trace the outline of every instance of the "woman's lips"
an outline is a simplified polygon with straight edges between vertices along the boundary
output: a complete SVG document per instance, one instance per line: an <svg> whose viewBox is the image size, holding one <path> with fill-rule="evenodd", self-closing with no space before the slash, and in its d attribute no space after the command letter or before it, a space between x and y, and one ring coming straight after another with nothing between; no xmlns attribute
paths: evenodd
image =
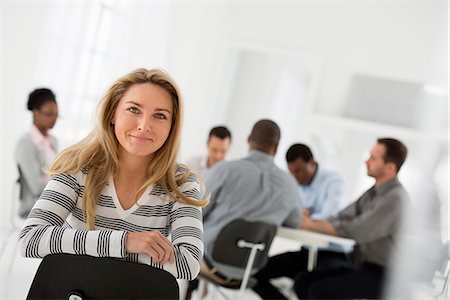
<svg viewBox="0 0 450 300"><path fill-rule="evenodd" d="M149 137L143 136L131 135L129 136L138 141L145 142L149 141L153 141L153 139Z"/></svg>

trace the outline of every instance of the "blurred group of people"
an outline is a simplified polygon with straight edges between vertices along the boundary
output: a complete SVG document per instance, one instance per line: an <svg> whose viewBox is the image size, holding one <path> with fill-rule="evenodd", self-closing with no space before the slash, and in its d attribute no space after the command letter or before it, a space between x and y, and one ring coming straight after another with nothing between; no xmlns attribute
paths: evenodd
<svg viewBox="0 0 450 300"><path fill-rule="evenodd" d="M241 159L221 162L211 167L204 174L206 190L211 196L210 203L203 210L205 238L205 261L220 276L230 280L242 278L244 270L215 262L212 256L213 243L220 232L230 221L240 218L259 221L354 239L357 245L352 251L334 246L319 251L316 268L311 272L307 271L308 247L302 247L299 251L280 254L270 258L268 264L261 270L254 270L253 275L257 280L253 289L264 299L286 299L285 295L270 283L273 278L288 277L294 280L294 289L299 299L331 299L381 298L391 255L395 250L404 207L411 205L408 194L398 179L397 175L407 156L407 148L399 141L392 138L381 138L376 141L366 162L367 174L375 179L375 184L353 203L344 208L345 200L345 185L341 175L325 168L317 163L310 148L304 144L294 144L286 152L286 161L291 177L275 165L274 160L280 138L280 129L276 123L270 120L260 120L254 126L248 138L249 155ZM189 297L196 284L190 284Z"/></svg>

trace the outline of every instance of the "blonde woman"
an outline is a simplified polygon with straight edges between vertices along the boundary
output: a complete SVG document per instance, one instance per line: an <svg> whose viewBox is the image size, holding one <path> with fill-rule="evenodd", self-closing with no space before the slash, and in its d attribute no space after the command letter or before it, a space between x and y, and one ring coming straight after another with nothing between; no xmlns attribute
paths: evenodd
<svg viewBox="0 0 450 300"><path fill-rule="evenodd" d="M87 137L63 151L57 156L50 168L51 180L30 213L20 234L19 248L23 256L40 258L52 253L64 253L105 257L115 257L146 264L166 270L177 278L191 280L198 275L203 254L203 230L201 208L209 202L203 198L198 178L188 169L176 163L180 139L182 116L182 100L176 84L169 75L158 69L138 69L117 80L105 94L99 105L99 118L97 126Z"/></svg>

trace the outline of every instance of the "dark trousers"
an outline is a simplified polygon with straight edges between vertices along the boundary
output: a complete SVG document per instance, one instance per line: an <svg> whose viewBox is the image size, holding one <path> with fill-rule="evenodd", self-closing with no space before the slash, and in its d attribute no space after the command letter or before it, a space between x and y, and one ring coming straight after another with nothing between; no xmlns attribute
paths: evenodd
<svg viewBox="0 0 450 300"><path fill-rule="evenodd" d="M301 251L289 252L274 256L270 258L266 266L253 276L257 279L257 284L252 288L262 299L286 299L284 295L275 287L268 280L281 277L287 277L294 279L301 273L307 272L308 250L303 248L302 247ZM319 251L318 253L316 270L335 268L340 269L347 269L351 267L350 260L346 254L330 251Z"/></svg>
<svg viewBox="0 0 450 300"><path fill-rule="evenodd" d="M304 272L297 275L295 279L294 289L299 299L378 299L382 298L385 274L385 270L383 267L369 263L363 263L359 268L336 268L317 270L310 272Z"/></svg>

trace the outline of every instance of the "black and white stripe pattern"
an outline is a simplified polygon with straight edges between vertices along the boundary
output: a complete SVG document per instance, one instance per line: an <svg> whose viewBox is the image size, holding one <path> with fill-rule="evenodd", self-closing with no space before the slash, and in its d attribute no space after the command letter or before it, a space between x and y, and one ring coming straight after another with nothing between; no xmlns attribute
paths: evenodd
<svg viewBox="0 0 450 300"><path fill-rule="evenodd" d="M155 184L152 190L151 191L150 195L152 196L156 196L158 197L166 194L165 193L165 192L163 188L160 184Z"/></svg>
<svg viewBox="0 0 450 300"><path fill-rule="evenodd" d="M170 202L170 203L158 206L154 206L144 205L140 206L135 212L133 212L134 215L145 216L151 215L154 216L167 216L171 211L173 207L174 202Z"/></svg>
<svg viewBox="0 0 450 300"><path fill-rule="evenodd" d="M139 255L135 253L131 253L126 257L126 261L137 263L139 262L138 257L139 259Z"/></svg>
<svg viewBox="0 0 450 300"><path fill-rule="evenodd" d="M85 167L82 172L74 175L62 174L54 175L31 212L20 234L19 246L23 256L39 258L52 253L66 253L104 257L115 257L134 262L145 263L168 271L178 278L190 280L195 278L198 274L203 253L203 230L201 208L174 201L167 195L159 184L153 184L139 200L138 205L124 212L116 196L113 184L106 184L98 200L95 222L95 230L87 230L86 218L83 208L84 181L89 168ZM145 254L127 253L125 247L127 232L153 231L158 230L173 242L175 254L175 263L161 265L152 261L151 257ZM190 198L200 200L202 194L198 179L191 174L179 188ZM187 171L182 167L178 167L178 171Z"/></svg>
<svg viewBox="0 0 450 300"><path fill-rule="evenodd" d="M83 195L84 190L84 186L80 186L80 185L73 176L65 174L56 174L53 178L53 180L63 183L69 187L69 188L73 189L76 194L80 197L84 196Z"/></svg>
<svg viewBox="0 0 450 300"><path fill-rule="evenodd" d="M202 219L202 216L201 211L193 207L185 206L186 207L181 207L170 213L170 223L174 222L177 219L183 217L194 218L200 221L201 223Z"/></svg>
<svg viewBox="0 0 450 300"><path fill-rule="evenodd" d="M84 255L86 255L86 245L87 235L87 231L86 231L79 230L75 232L75 235L73 241L73 247L75 254Z"/></svg>
<svg viewBox="0 0 450 300"><path fill-rule="evenodd" d="M75 205L75 202L71 201L70 197L58 192L50 190L44 190L42 194L41 195L41 199L51 201L63 207L69 211L71 211Z"/></svg>
<svg viewBox="0 0 450 300"><path fill-rule="evenodd" d="M38 258L42 258L38 252L38 249L40 241L45 232L51 227L47 225L45 226L41 226L37 228L37 229L32 236L29 242L26 246L25 255L27 257Z"/></svg>
<svg viewBox="0 0 450 300"><path fill-rule="evenodd" d="M112 197L108 196L100 195L99 199L97 203L100 206L112 208L116 208L116 207L113 201Z"/></svg>
<svg viewBox="0 0 450 300"><path fill-rule="evenodd" d="M62 240L65 229L60 227L53 227L50 238L50 253L61 253L62 251Z"/></svg>
<svg viewBox="0 0 450 300"><path fill-rule="evenodd" d="M110 240L112 232L110 231L100 231L99 236L97 248L97 251L101 257L108 257L110 256L109 252L109 248Z"/></svg>
<svg viewBox="0 0 450 300"><path fill-rule="evenodd" d="M181 278L185 278L189 280L191 280L194 278L190 278L190 275L189 264L185 256L181 254L183 253L182 252L179 247L175 247L175 255L176 265L178 266L177 270L178 272L178 276Z"/></svg>

